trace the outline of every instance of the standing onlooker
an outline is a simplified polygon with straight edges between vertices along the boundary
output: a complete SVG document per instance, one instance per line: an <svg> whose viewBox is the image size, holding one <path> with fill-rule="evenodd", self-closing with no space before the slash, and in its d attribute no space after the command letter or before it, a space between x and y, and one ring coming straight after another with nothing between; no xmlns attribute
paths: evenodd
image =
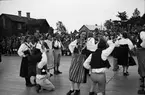
<svg viewBox="0 0 145 95"><path fill-rule="evenodd" d="M93 81L93 85L92 83L89 95L96 95L94 91L94 89L96 85L97 83L98 85L98 90L99 90L97 95L105 95L106 79L106 75L105 73L106 69L110 67L110 65L108 59L107 59L109 55L110 55L113 50L115 46L115 44L111 43L109 43L109 47L108 48L107 43L105 39L101 38L98 44L98 48L97 49L94 53L89 55L89 56L86 60L83 65L84 65L85 68L90 70L91 74L90 76L92 81Z"/></svg>
<svg viewBox="0 0 145 95"><path fill-rule="evenodd" d="M29 65L28 60L28 55L30 55L30 46L29 41L30 43L30 37L28 36L26 36L23 43L21 44L18 50L18 52L17 52L20 57L22 57L21 65L20 70L20 77L21 77L25 78L26 84L26 86L30 87L33 86L30 81L30 77L28 75L28 63Z"/></svg>
<svg viewBox="0 0 145 95"><path fill-rule="evenodd" d="M60 38L57 34L56 37L55 37L52 45L54 50L54 74L57 74L55 75L59 74L63 73L59 71L60 63L61 55L61 53L62 55L61 50L63 46L60 40Z"/></svg>
<svg viewBox="0 0 145 95"><path fill-rule="evenodd" d="M86 56L86 52L84 51L86 51L85 47L86 49L86 32L82 32L79 36L80 37L69 44L69 48L72 54L72 58L71 63L69 70L69 79L71 82L71 88L69 92L68 91L67 95L71 95L73 92L73 95L79 95L80 93L80 84L82 83L86 83L85 74L85 70L83 66L83 62L85 61ZM76 87L75 89L75 85L76 83Z"/></svg>

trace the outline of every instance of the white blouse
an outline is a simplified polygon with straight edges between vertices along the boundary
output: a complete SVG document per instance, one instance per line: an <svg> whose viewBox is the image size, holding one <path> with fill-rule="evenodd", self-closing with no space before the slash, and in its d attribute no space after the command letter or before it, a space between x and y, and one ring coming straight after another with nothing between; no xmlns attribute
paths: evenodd
<svg viewBox="0 0 145 95"><path fill-rule="evenodd" d="M43 51L41 60L38 64L37 67L41 69L42 67L43 69L43 66L47 64L47 56L45 51L44 53Z"/></svg>
<svg viewBox="0 0 145 95"><path fill-rule="evenodd" d="M54 43L54 46L57 47L57 45L60 49L61 47L61 42L56 40Z"/></svg>
<svg viewBox="0 0 145 95"><path fill-rule="evenodd" d="M91 37L87 39L87 44L86 42L87 49L91 51L95 51L97 48L97 44L95 44L95 39L92 37Z"/></svg>
<svg viewBox="0 0 145 95"><path fill-rule="evenodd" d="M28 43L22 43L17 52L20 57L26 57L26 55L24 54L24 51L29 50L29 47L28 46L30 46ZM27 45L26 45L27 44ZM28 45L28 46L27 45Z"/></svg>
<svg viewBox="0 0 145 95"><path fill-rule="evenodd" d="M126 38L128 39L122 38L121 39L116 41L116 42L118 46L121 45L128 44L130 50L134 48L133 44L130 39Z"/></svg>
<svg viewBox="0 0 145 95"><path fill-rule="evenodd" d="M77 40L75 40L69 44L69 49L71 53L73 53L75 46L76 48Z"/></svg>
<svg viewBox="0 0 145 95"><path fill-rule="evenodd" d="M145 47L145 32L143 31L141 32L140 33L140 37L142 41L142 43L140 44L144 49Z"/></svg>
<svg viewBox="0 0 145 95"><path fill-rule="evenodd" d="M52 50L52 41L48 40L44 40L47 44L50 50L51 48Z"/></svg>

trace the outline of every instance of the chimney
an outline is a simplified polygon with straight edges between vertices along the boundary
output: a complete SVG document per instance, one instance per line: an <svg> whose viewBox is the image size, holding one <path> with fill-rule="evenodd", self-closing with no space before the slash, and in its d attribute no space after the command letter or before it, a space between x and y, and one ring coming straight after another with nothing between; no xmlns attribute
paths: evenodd
<svg viewBox="0 0 145 95"><path fill-rule="evenodd" d="M28 19L29 17L30 19L30 12L28 12L26 14Z"/></svg>
<svg viewBox="0 0 145 95"><path fill-rule="evenodd" d="M18 11L18 16L21 17L21 11Z"/></svg>

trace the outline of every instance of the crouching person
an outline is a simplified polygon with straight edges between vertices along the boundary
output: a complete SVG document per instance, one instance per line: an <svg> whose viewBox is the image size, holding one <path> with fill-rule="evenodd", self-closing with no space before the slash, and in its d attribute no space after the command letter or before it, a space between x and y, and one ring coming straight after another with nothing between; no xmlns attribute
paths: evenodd
<svg viewBox="0 0 145 95"><path fill-rule="evenodd" d="M91 88L89 94L89 95L101 95L105 95L106 81L106 75L105 73L106 69L110 67L109 61L107 59L109 55L110 55L113 50L115 46L115 44L111 43L110 42L108 49L107 46L106 41L102 38L100 38L98 45L98 47L96 51L92 54L90 54L88 58L85 61L83 65L86 69L89 69L91 73L90 77L92 81ZM94 89L97 83L98 85L98 90L97 94L96 93L94 90Z"/></svg>
<svg viewBox="0 0 145 95"><path fill-rule="evenodd" d="M44 89L50 91L54 90L55 88L53 84L51 83L50 78L50 74L48 70L47 69L47 63L48 61L47 56L47 52L49 52L49 50L47 49L49 49L46 43L44 42L42 45L42 49L43 49L42 53L42 57L41 61L37 64L36 71L37 72L36 77L36 81L37 87L36 85L36 90L38 93L42 90Z"/></svg>

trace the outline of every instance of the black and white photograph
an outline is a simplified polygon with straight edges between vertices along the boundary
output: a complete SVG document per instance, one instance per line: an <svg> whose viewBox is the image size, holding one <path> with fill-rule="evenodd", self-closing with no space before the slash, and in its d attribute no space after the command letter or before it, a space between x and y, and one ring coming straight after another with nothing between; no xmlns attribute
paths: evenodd
<svg viewBox="0 0 145 95"><path fill-rule="evenodd" d="M0 0L0 95L145 95L145 0Z"/></svg>

